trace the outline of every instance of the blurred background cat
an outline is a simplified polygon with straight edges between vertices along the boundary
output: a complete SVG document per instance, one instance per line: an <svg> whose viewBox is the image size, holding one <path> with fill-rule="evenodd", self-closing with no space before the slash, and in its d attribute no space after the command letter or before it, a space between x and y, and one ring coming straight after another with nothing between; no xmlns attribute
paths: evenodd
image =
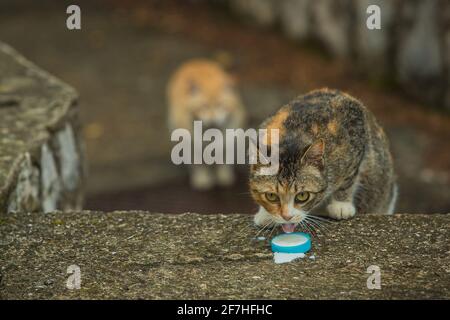
<svg viewBox="0 0 450 320"><path fill-rule="evenodd" d="M188 129L192 133L194 121L202 121L203 129L216 128L221 130L237 128L242 128L245 122L245 112L231 76L217 63L212 61L196 59L186 62L176 70L169 83L167 92L169 111L168 115L169 127L171 131L180 128ZM202 164L190 165L190 181L193 188L201 190L210 189L216 185L223 186L232 185L235 179L233 169L230 165L220 164L212 166Z"/></svg>

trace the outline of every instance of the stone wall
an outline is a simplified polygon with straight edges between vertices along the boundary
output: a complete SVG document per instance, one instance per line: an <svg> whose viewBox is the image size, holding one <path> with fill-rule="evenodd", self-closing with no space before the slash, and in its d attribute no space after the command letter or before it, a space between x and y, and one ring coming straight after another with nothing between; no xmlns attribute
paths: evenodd
<svg viewBox="0 0 450 320"><path fill-rule="evenodd" d="M445 0L281 0L227 0L232 10L240 14L245 18L249 18L262 26L281 26L281 30L289 37L298 41L313 39L321 43L333 56L350 58L362 70L372 77L393 79L402 86L405 92L433 106L450 111L450 2ZM381 30L369 30L365 24L369 15L366 11L369 5L378 5L381 10Z"/></svg>
<svg viewBox="0 0 450 320"><path fill-rule="evenodd" d="M0 43L0 212L24 212L80 209L82 204L82 192L85 168L83 157L83 148L79 133L80 125L78 121L77 96L75 91L54 77L39 69L6 44Z"/></svg>

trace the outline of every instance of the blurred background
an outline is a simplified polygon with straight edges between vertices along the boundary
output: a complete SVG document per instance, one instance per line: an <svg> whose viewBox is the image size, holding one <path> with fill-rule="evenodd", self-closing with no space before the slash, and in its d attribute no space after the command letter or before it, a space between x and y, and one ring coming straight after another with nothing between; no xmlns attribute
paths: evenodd
<svg viewBox="0 0 450 320"><path fill-rule="evenodd" d="M397 212L418 213L450 213L450 2L438 0L404 1L303 0L179 1L171 0L149 1L130 0L48 1L0 0L0 40L12 45L30 60L74 87L80 93L80 104L89 169L85 208L95 210L143 210L168 213L192 212L209 213L254 213L256 208L247 191L247 166L237 166L239 177L234 187L201 192L190 189L187 168L173 165L170 159L171 143L167 127L166 84L172 72L186 59L202 57L217 61L237 79L239 90L250 117L249 126L256 127L260 122L294 97L316 88L327 87L344 90L363 101L385 128L390 139L398 176L400 190ZM82 30L66 29L66 9L69 4L79 4L82 14ZM368 30L366 26L368 4L378 4L381 9L382 30Z"/></svg>

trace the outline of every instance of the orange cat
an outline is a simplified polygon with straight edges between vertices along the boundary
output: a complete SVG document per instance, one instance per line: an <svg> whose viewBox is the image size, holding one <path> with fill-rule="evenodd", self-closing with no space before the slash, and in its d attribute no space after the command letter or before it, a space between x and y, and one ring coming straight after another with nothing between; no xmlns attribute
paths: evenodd
<svg viewBox="0 0 450 320"><path fill-rule="evenodd" d="M240 128L245 124L245 112L231 76L222 69L219 64L211 61L198 59L186 62L177 70L169 81L167 94L168 94L169 111L168 118L170 129L185 128L192 132L194 120L202 121L203 128L217 128L222 130ZM223 186L231 185L234 181L234 172L229 165L208 166L204 165L191 165L191 185L197 189L208 189L217 184Z"/></svg>

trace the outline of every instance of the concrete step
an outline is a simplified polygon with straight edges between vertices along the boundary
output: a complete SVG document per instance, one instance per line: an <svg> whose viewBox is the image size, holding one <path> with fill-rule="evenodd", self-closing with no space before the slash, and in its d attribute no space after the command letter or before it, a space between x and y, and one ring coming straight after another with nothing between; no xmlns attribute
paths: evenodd
<svg viewBox="0 0 450 320"><path fill-rule="evenodd" d="M83 211L71 213L19 213L2 215L0 219L0 299L64 299L148 298L153 299L205 299L226 298L265 299L358 298L363 299L450 298L450 265L448 236L450 228L450 214L419 215L399 214L391 216L365 215L346 221L327 224L327 231L313 238L313 247L306 257L287 264L275 264L267 241L254 240L258 230L252 226L251 216L242 214L224 215L202 215L191 213L179 215L155 214L144 212L114 212L108 213ZM370 266L378 266L380 270L381 289L368 289L367 282L371 274L366 272ZM69 289L66 282L73 283L73 271L80 267L80 289Z"/></svg>

